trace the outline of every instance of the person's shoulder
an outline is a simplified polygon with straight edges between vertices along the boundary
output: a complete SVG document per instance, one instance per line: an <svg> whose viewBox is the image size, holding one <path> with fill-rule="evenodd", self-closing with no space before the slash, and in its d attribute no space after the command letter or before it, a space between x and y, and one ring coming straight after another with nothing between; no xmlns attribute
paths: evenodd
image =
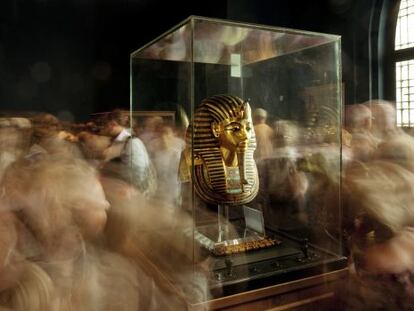
<svg viewBox="0 0 414 311"><path fill-rule="evenodd" d="M185 140L179 137L174 137L174 145L179 149L184 149L186 145L186 144Z"/></svg>
<svg viewBox="0 0 414 311"><path fill-rule="evenodd" d="M268 131L273 132L274 132L274 129L270 126L267 124L265 124Z"/></svg>
<svg viewBox="0 0 414 311"><path fill-rule="evenodd" d="M145 145L141 139L135 136L132 136L128 139L127 144L130 144L132 147L133 148L147 149Z"/></svg>

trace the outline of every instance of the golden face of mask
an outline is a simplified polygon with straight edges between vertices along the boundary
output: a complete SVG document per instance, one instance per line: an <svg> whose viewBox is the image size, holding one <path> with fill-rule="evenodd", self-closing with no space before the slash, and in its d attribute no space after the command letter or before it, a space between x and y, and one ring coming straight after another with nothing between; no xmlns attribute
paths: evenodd
<svg viewBox="0 0 414 311"><path fill-rule="evenodd" d="M249 141L252 136L252 132L253 128L252 125L251 120L245 119L239 120L225 120L219 123L213 123L213 132L215 137L219 138L220 146L225 148L231 151L236 151L237 148L244 146Z"/></svg>

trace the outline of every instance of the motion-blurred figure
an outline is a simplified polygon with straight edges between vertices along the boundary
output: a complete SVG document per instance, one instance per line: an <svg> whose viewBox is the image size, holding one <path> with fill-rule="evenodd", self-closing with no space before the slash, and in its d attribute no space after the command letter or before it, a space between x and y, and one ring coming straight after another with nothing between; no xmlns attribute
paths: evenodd
<svg viewBox="0 0 414 311"><path fill-rule="evenodd" d="M162 117L158 116L154 116L152 117L147 117L144 121L143 127L141 131L139 131L138 135L139 137L143 142L146 147L150 146L153 140L159 137L159 131L162 127L163 125L163 121Z"/></svg>
<svg viewBox="0 0 414 311"><path fill-rule="evenodd" d="M374 152L380 140L373 136L371 131L372 125L372 114L369 106L362 104L355 104L353 105L349 105L345 107L345 128L352 136L351 144L352 156L353 160L362 161L366 161L371 160Z"/></svg>
<svg viewBox="0 0 414 311"><path fill-rule="evenodd" d="M166 203L171 203L175 205L179 203L180 185L178 177L178 172L181 154L185 147L185 142L182 138L177 137L172 127L164 125L160 131L160 137L154 139L148 148L157 173L158 183L158 192L157 197ZM164 191L169 188L168 192Z"/></svg>
<svg viewBox="0 0 414 311"><path fill-rule="evenodd" d="M94 161L98 164L103 161L105 156L104 152L111 144L111 138L107 136L93 134L93 133L84 131L77 134L80 147L86 159Z"/></svg>
<svg viewBox="0 0 414 311"><path fill-rule="evenodd" d="M414 173L398 164L382 160L375 160L367 163L354 163L346 169L344 181L344 228L347 233L347 242L351 263L351 277L339 297L344 297L343 304L350 310L410 310L414 303L414 284L413 280L414 262Z"/></svg>
<svg viewBox="0 0 414 311"><path fill-rule="evenodd" d="M375 153L375 158L387 161L398 164L414 173L414 138L411 136L402 132L398 135L393 135L392 138L389 138L379 144L377 149Z"/></svg>
<svg viewBox="0 0 414 311"><path fill-rule="evenodd" d="M4 165L0 183L0 310L27 311L85 311L96 310L109 311L121 309L127 311L185 310L188 306L182 296L157 281L149 261L154 261L173 273L173 278L180 283L180 288L191 301L202 302L209 300L208 274L201 262L206 260L205 254L194 248L193 237L190 233L193 227L193 218L179 209L172 209L170 199L176 199L172 186L177 180L178 161L184 142L176 136L170 127L163 128L159 139L154 140L153 146L159 170L165 173L160 196L151 198L127 177L131 170L130 161L135 162L134 138L130 135L122 119L106 119L112 121L106 124L103 131L109 136L101 136L86 132L81 133L73 141L59 129L59 124L42 123L35 142L39 144L40 153L27 153L31 140L30 120L25 119L8 118L0 120L0 153L8 150L13 151L13 159ZM86 158L96 160L93 166L77 153L77 139ZM114 164L114 176L108 174L108 163ZM99 163L107 159L102 171ZM124 157L129 159L123 164Z"/></svg>
<svg viewBox="0 0 414 311"><path fill-rule="evenodd" d="M33 138L32 145L26 157L28 160L35 161L44 157L47 155L52 155L58 158L82 158L83 156L77 145L77 137L71 133L65 130L63 130L59 119L48 113L43 113L32 117L33 125Z"/></svg>
<svg viewBox="0 0 414 311"><path fill-rule="evenodd" d="M0 180L3 173L8 166L15 161L26 154L30 146L31 142L32 130L32 126L30 120L23 118L0 118Z"/></svg>
<svg viewBox="0 0 414 311"><path fill-rule="evenodd" d="M107 220L106 212L109 206L95 170L82 160L59 160L51 156L33 162L25 160L15 163L8 169L2 182L3 192L2 204L16 215L21 225L16 222L19 243L13 251L14 256L20 256L20 261L24 263L23 272L17 276L16 285L9 291L0 293L0 302L8 302L11 310L89 310L93 307L102 310L111 310L122 300L128 310L137 310L127 308L136 298L136 289L134 285L133 267L128 262L101 251L97 256L91 243L101 237ZM112 286L116 283L124 289L115 293ZM129 274L119 274L123 269L127 269Z"/></svg>
<svg viewBox="0 0 414 311"><path fill-rule="evenodd" d="M154 169L144 144L139 138L132 136L130 132L126 127L128 126L127 121L121 111L115 111L107 115L101 134L112 138L112 143L104 152L104 160L106 163L103 168L103 172L111 176L116 177L129 182L144 194L149 196L153 194L156 189L156 177Z"/></svg>
<svg viewBox="0 0 414 311"><path fill-rule="evenodd" d="M305 174L298 170L294 160L286 157L276 157L261 160L257 165L260 179L260 186L258 195L254 202L263 212L266 225L271 228L278 228L288 230L296 229L306 223L307 219L305 208L305 198L308 188L308 180Z"/></svg>
<svg viewBox="0 0 414 311"><path fill-rule="evenodd" d="M301 130L296 121L288 120L277 120L273 122L273 126L274 134L273 139L275 151L273 152L279 156L283 156L291 158L295 158L298 157L297 150L297 146L299 145L300 141Z"/></svg>
<svg viewBox="0 0 414 311"><path fill-rule="evenodd" d="M395 135L401 135L402 131L396 127L396 113L395 106L391 103L387 101L381 100L374 100L366 103L370 108L372 112L372 133L378 140L382 141L391 138Z"/></svg>
<svg viewBox="0 0 414 311"><path fill-rule="evenodd" d="M300 131L299 127L295 121L285 120L278 120L273 123L274 135L275 147L280 148L298 145L300 136Z"/></svg>
<svg viewBox="0 0 414 311"><path fill-rule="evenodd" d="M253 120L255 133L256 137L257 145L256 149L254 153L254 157L256 161L262 159L271 157L273 152L273 129L266 123L267 119L267 111L261 108L257 108L253 114Z"/></svg>

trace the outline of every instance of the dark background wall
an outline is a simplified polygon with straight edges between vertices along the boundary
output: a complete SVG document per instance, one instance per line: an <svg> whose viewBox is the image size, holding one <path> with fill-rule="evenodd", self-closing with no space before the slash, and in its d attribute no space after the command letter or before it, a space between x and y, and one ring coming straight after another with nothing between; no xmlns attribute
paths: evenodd
<svg viewBox="0 0 414 311"><path fill-rule="evenodd" d="M392 58L394 42L395 20L400 1L396 0L334 0L302 1L298 0L286 1L260 1L260 4L247 0L228 0L228 15L230 19L239 19L247 21L312 31L336 34L342 36L342 60L343 80L345 88L345 104L359 103L372 99L380 98L394 101L394 90Z"/></svg>
<svg viewBox="0 0 414 311"><path fill-rule="evenodd" d="M326 0L312 1L292 0L288 1L260 0L195 1L191 4L180 1L138 0L2 0L0 6L0 111L47 111L69 120L72 112L75 116L86 115L92 112L105 111L118 107L129 108L129 54L190 15L198 15L337 34L342 35L343 63L343 78L345 85L346 103L353 103L379 97L392 97L392 93L385 90L387 67L387 40L378 40L378 32L393 34L385 31L392 22L382 9L387 6L391 7L399 1L385 0ZM377 55L381 55L380 63Z"/></svg>

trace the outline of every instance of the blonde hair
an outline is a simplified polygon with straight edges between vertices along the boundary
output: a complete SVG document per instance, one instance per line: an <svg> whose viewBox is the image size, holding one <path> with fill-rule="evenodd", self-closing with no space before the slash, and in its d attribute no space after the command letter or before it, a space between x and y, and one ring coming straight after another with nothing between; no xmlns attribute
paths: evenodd
<svg viewBox="0 0 414 311"><path fill-rule="evenodd" d="M22 273L17 285L17 286L10 290L0 293L0 301L4 304L7 300L10 308L15 311L25 311L29 310L34 311L55 311L54 302L56 298L53 281L45 271L41 267L34 263L30 262L25 262Z"/></svg>

